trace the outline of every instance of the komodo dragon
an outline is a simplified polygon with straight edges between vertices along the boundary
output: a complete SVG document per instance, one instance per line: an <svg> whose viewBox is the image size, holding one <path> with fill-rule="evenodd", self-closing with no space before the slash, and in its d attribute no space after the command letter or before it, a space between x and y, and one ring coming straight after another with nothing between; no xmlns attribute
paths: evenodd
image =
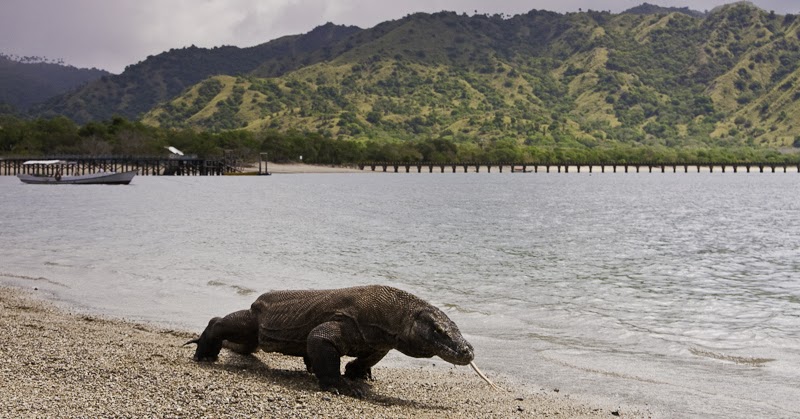
<svg viewBox="0 0 800 419"><path fill-rule="evenodd" d="M363 396L363 392L347 383L340 374L340 356L356 357L346 364L344 376L349 379L372 380L371 368L393 348L411 357L426 358L437 356L455 365L471 365L480 377L496 388L475 366L473 347L464 339L456 325L442 311L410 293L387 286L372 285L330 290L289 290L268 292L258 297L248 310L236 311L224 317L212 318L199 338L185 344L198 344L193 359L199 362L214 362L223 346L237 353L250 354L260 349L292 356L302 356L308 371L316 376L323 390L347 393L358 397Z"/></svg>

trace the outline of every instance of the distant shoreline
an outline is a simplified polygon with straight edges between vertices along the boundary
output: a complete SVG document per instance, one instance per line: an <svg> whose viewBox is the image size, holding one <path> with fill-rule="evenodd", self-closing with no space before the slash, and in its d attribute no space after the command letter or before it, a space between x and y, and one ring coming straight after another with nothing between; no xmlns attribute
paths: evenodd
<svg viewBox="0 0 800 419"><path fill-rule="evenodd" d="M269 162L266 167L270 174L289 174L312 173L360 173L365 172L353 166L331 165L301 164L303 163L273 163ZM246 166L243 173L248 174L258 173L259 169L258 163ZM264 170L263 165L261 170Z"/></svg>
<svg viewBox="0 0 800 419"><path fill-rule="evenodd" d="M552 416L576 418L610 417L612 413L626 417L652 417L652 413L612 406L591 405L551 389L534 392L515 389L507 393L492 391L466 368L456 368L436 358L420 368L400 368L378 365L373 369L378 381L372 382L364 400L320 391L315 378L306 372L301 359L260 352L248 358L224 352L215 364L197 364L190 359L193 349L181 345L197 335L193 332L161 329L150 325L62 311L30 292L0 284L0 328L4 342L0 349L5 368L0 369L0 410L12 416L74 417L79 416L114 416L187 417L191 416L300 417L397 417L438 418L443 416L504 418L522 416ZM513 385L496 376L494 381L510 390Z"/></svg>
<svg viewBox="0 0 800 419"><path fill-rule="evenodd" d="M287 164L269 163L267 167L270 174L326 173L415 173L438 173L453 174L453 164L439 165L432 165L424 164L419 167L413 163L409 164L399 163L396 172L395 167L391 165L387 167L385 172L382 166L376 166L374 172L370 166L366 166L363 170L354 165L345 166L292 163ZM582 173L602 174L625 173L627 165L627 173L662 173L662 165L638 165L638 172L636 164L619 164L615 165L570 165L567 173ZM747 174L746 168L742 166L736 168L732 165L699 166L699 171L697 165L677 165L673 170L673 164L663 166L663 174L708 173ZM502 173L530 174L565 173L564 165L553 164L548 166L539 164L524 165L502 165ZM466 169L467 173L501 173L500 166L494 164L489 172L485 164L476 169L475 165L467 165ZM253 174L259 171L258 165L251 165L244 170L244 174ZM786 173L797 173L798 169L796 165L786 165ZM457 164L455 168L455 173L464 173L464 164ZM776 165L774 174L784 173L784 165ZM756 174L761 173L758 165L752 165L750 174ZM771 166L764 166L763 174L773 173ZM410 170L405 172L408 164Z"/></svg>
<svg viewBox="0 0 800 419"><path fill-rule="evenodd" d="M293 163L274 163L270 162L260 168L256 162L243 167L241 172L226 174L233 176L259 175L259 170L272 174L379 173L389 173L393 174L408 173L420 174L465 173L543 174L552 173L608 174L621 173L653 173L676 174L697 173L758 174L799 173L800 164L790 163L758 164L749 164L750 172L747 171L747 164L656 164L626 163L600 165L550 164L481 164L449 163L443 164L419 163L405 163L387 164L385 168L383 164L376 164L374 168L370 165L366 165L361 170L357 164L337 165ZM14 176L15 174L0 171L0 175Z"/></svg>

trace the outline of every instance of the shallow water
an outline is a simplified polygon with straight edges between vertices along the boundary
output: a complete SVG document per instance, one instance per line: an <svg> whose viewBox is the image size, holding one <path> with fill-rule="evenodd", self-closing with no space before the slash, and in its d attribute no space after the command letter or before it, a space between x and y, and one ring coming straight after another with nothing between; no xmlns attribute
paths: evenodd
<svg viewBox="0 0 800 419"><path fill-rule="evenodd" d="M36 287L70 306L200 331L210 317L247 307L259 293L270 289L329 288L371 283L393 284L444 308L476 348L478 364L488 373L507 374L529 385L625 404L644 405L669 417L794 417L800 412L800 174L378 174L366 173L253 177L137 177L130 186L26 186L13 177L0 177L0 231L5 245L0 266L0 282Z"/></svg>

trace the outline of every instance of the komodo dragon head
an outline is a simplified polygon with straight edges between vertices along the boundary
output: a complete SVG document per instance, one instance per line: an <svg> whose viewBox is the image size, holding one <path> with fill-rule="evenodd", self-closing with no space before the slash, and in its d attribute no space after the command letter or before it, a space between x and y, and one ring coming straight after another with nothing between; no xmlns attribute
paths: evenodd
<svg viewBox="0 0 800 419"><path fill-rule="evenodd" d="M404 336L400 336L397 349L404 354L414 357L428 357L437 356L446 361L456 365L468 365L474 360L474 351L472 345L464 339L455 323L436 307L429 306L420 309L414 317Z"/></svg>

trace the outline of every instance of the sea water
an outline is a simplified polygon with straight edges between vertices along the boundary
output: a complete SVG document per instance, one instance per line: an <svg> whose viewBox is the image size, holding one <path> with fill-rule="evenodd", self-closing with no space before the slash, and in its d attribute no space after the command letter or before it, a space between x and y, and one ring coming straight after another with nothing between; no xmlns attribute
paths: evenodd
<svg viewBox="0 0 800 419"><path fill-rule="evenodd" d="M323 289L375 283L392 285L411 292L444 309L476 348L476 361L488 374L505 375L518 384L621 405L641 406L666 417L800 417L800 175L795 173L537 174L362 174L274 175L270 177L136 177L130 186L25 185L13 177L0 177L0 282L39 290L65 306L201 332L209 318L247 307L262 292L274 289ZM411 358L396 356L388 361L410 366Z"/></svg>

